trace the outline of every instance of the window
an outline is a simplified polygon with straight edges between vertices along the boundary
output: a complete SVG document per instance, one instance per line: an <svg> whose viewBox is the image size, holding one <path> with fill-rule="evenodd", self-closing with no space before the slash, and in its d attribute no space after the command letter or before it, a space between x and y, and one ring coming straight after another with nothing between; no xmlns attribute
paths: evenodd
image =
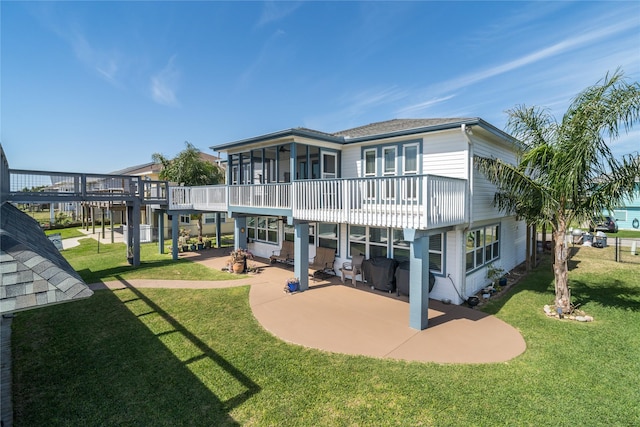
<svg viewBox="0 0 640 427"><path fill-rule="evenodd" d="M366 226L349 226L349 247L348 254L351 258L355 255L367 255L366 234Z"/></svg>
<svg viewBox="0 0 640 427"><path fill-rule="evenodd" d="M376 149L368 149L364 151L364 177L376 177ZM375 184L376 184L374 180L367 180L366 185L366 197L373 200L376 196L375 188Z"/></svg>
<svg viewBox="0 0 640 427"><path fill-rule="evenodd" d="M260 241L277 244L279 243L278 228L278 217L251 217L247 219L247 232L248 237Z"/></svg>
<svg viewBox="0 0 640 427"><path fill-rule="evenodd" d="M404 233L402 229L392 229L393 240L392 243L393 258L400 262L410 260L410 242L404 240Z"/></svg>
<svg viewBox="0 0 640 427"><path fill-rule="evenodd" d="M404 160L403 167L403 174L418 174L418 144L411 144L403 146L403 156Z"/></svg>
<svg viewBox="0 0 640 427"><path fill-rule="evenodd" d="M318 246L328 248L335 249L336 252L336 256L339 256L339 248L338 223L318 223Z"/></svg>
<svg viewBox="0 0 640 427"><path fill-rule="evenodd" d="M364 151L364 176L376 176L376 149L368 149Z"/></svg>
<svg viewBox="0 0 640 427"><path fill-rule="evenodd" d="M216 213L203 213L203 224L215 224L216 222ZM220 222L222 223L226 222L226 213L220 213Z"/></svg>
<svg viewBox="0 0 640 427"><path fill-rule="evenodd" d="M180 215L179 220L180 223L185 224L190 224L190 215Z"/></svg>
<svg viewBox="0 0 640 427"><path fill-rule="evenodd" d="M444 241L444 234L440 233L442 234L432 235L429 238L429 268L433 273L437 273L444 274L444 266L443 257L444 251L443 247Z"/></svg>
<svg viewBox="0 0 640 427"><path fill-rule="evenodd" d="M466 270L471 271L481 267L493 261L499 257L499 225L493 225L470 231L467 235L466 252Z"/></svg>
<svg viewBox="0 0 640 427"><path fill-rule="evenodd" d="M383 175L396 175L396 147L383 147Z"/></svg>
<svg viewBox="0 0 640 427"><path fill-rule="evenodd" d="M391 257L400 262L410 260L410 243L404 239L404 233L402 229L358 226L349 226L348 233L349 233L348 256L353 257L354 255L363 254L366 258L370 258L378 256ZM446 233L429 236L429 269L436 274L444 274L444 244ZM390 234L392 236L392 240L387 239Z"/></svg>
<svg viewBox="0 0 640 427"><path fill-rule="evenodd" d="M294 241L295 233L294 226L292 225L285 224L284 227L284 240L292 242ZM312 223L309 226L309 244L315 244L315 227Z"/></svg>
<svg viewBox="0 0 640 427"><path fill-rule="evenodd" d="M418 175L418 144L412 144L403 146L403 156L404 160L403 165L403 176L412 175ZM418 186L417 178L412 178L410 177L403 180L404 191L402 193L408 199L416 199Z"/></svg>

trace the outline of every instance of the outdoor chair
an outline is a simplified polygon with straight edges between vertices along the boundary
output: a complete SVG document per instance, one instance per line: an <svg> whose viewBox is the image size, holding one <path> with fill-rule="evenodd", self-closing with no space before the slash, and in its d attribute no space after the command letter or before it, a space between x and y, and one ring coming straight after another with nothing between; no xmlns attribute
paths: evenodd
<svg viewBox="0 0 640 427"><path fill-rule="evenodd" d="M345 262L340 270L341 271L342 281L343 285L345 282L345 276L347 275L351 276L351 280L354 287L358 286L357 285L356 275L362 274L362 264L364 260L364 255L354 255L351 262Z"/></svg>
<svg viewBox="0 0 640 427"><path fill-rule="evenodd" d="M326 278L328 271L331 274L335 274L334 269L335 253L335 249L326 248L322 247L318 247L316 251L316 255L313 260L309 265L310 276L315 279L316 278Z"/></svg>
<svg viewBox="0 0 640 427"><path fill-rule="evenodd" d="M270 258L271 263L280 262L289 264L294 262L294 242L284 240L282 243L280 250L274 251Z"/></svg>

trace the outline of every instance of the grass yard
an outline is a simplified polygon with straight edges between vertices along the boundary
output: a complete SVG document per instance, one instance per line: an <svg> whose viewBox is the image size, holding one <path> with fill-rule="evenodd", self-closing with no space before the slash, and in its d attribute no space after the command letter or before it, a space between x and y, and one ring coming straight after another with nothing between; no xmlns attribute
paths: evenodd
<svg viewBox="0 0 640 427"><path fill-rule="evenodd" d="M572 259L571 286L576 301L596 320L591 323L551 320L542 315L542 306L553 301L552 271L547 260L503 298L483 308L519 328L527 342L527 352L508 363L477 365L444 365L383 360L326 353L284 343L263 330L253 317L248 302L249 287L203 290L135 289L100 291L87 300L19 313L13 323L15 426L237 426L492 426L496 425L627 426L640 425L640 286L637 266L602 260L599 248L580 248ZM90 270L93 277L108 277L127 268L103 260L105 273L99 273L97 265L81 268L84 276ZM95 256L95 248L77 252L64 251L74 265L89 265L85 257ZM147 268L146 273L155 277L155 268Z"/></svg>
<svg viewBox="0 0 640 427"><path fill-rule="evenodd" d="M90 238L80 239L80 246L66 250L62 252L75 270L79 272L86 283L92 283L112 281L120 278L127 279L143 279L192 280L224 280L235 279L243 277L207 268L202 265L183 259L173 261L170 253L158 254L158 243L141 244L141 264L137 269L127 264L125 243L99 244L97 240Z"/></svg>

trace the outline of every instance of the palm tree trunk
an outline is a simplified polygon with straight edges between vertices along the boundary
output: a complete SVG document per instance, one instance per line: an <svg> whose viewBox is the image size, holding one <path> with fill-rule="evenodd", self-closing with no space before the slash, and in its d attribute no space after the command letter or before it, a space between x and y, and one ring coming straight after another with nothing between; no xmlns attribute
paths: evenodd
<svg viewBox="0 0 640 427"><path fill-rule="evenodd" d="M570 312L570 303L571 305L568 283L568 253L566 243L566 224L563 219L558 221L557 229L556 227L553 232L554 248L554 262L553 266L555 281L555 303L556 307L561 307L564 313Z"/></svg>

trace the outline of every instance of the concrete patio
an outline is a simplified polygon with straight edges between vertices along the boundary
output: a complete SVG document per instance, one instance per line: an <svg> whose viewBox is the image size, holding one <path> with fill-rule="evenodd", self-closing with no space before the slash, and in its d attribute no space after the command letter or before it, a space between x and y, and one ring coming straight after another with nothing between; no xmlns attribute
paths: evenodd
<svg viewBox="0 0 640 427"><path fill-rule="evenodd" d="M433 300L429 301L429 321L427 330L418 331L408 327L409 309L408 298L371 290L360 281L355 289L349 281L344 286L337 276L327 280L311 281L309 291L290 294L283 291L287 279L293 276L292 269L279 264L273 265L264 260L253 260L262 271L238 280L201 282L193 281L130 280L131 285L138 287L209 288L251 285L249 297L254 316L266 330L286 342L330 352L412 361L444 363L493 363L507 361L525 352L526 344L519 331L497 318L463 306L449 305ZM179 254L214 269L222 269L226 263L229 247ZM105 284L111 288L123 286L116 282ZM91 289L98 289L106 285L94 285Z"/></svg>

